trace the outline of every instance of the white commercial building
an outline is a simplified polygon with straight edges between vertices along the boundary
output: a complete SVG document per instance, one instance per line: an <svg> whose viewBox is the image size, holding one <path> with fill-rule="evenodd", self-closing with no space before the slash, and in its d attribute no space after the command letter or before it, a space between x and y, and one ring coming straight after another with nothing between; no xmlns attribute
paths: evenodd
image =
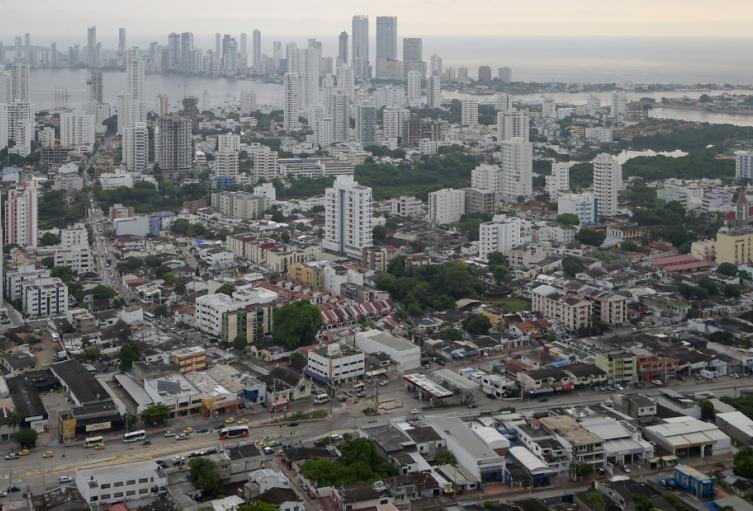
<svg viewBox="0 0 753 511"><path fill-rule="evenodd" d="M463 99L461 102L461 125L464 126L475 127L478 123L478 116L479 108L478 101L474 99Z"/></svg>
<svg viewBox="0 0 753 511"><path fill-rule="evenodd" d="M581 224L585 225L590 224L594 224L599 222L599 217L598 202L594 194L590 192L582 193L567 193L559 195L557 199L558 211L558 215L565 214L573 214L578 216Z"/></svg>
<svg viewBox="0 0 753 511"><path fill-rule="evenodd" d="M87 151L92 151L95 140L95 115L77 112L70 113L60 113L60 142L63 147L74 148L85 147Z"/></svg>
<svg viewBox="0 0 753 511"><path fill-rule="evenodd" d="M655 442L661 448L679 457L702 457L728 453L731 449L731 439L716 426L712 423L705 422L688 416L679 416L664 419L662 424L651 426L644 428L644 435L647 440Z"/></svg>
<svg viewBox="0 0 753 511"><path fill-rule="evenodd" d="M533 149L532 144L521 138L516 138L503 141L501 145L502 161L502 196L503 200L512 202L518 200L519 197L527 198L531 196L533 192L532 188L533 172Z"/></svg>
<svg viewBox="0 0 753 511"><path fill-rule="evenodd" d="M130 235L144 237L149 233L149 218L143 215L142 216L138 216L122 218L118 218L113 221L115 236L121 236Z"/></svg>
<svg viewBox="0 0 753 511"><path fill-rule="evenodd" d="M486 164L480 164L472 170L471 177L471 187L477 189L491 191L495 193L495 200L501 200L502 196L502 173L500 168L498 165Z"/></svg>
<svg viewBox="0 0 753 511"><path fill-rule="evenodd" d="M498 252L504 255L509 256L513 248L531 241L531 224L529 221L515 217L508 217L504 215L496 215L492 221L480 224L479 231L479 256L485 258L491 253Z"/></svg>
<svg viewBox="0 0 753 511"><path fill-rule="evenodd" d="M333 343L308 352L308 364L306 370L307 374L317 380L329 384L339 384L360 379L365 373L365 356L363 352L350 346Z"/></svg>
<svg viewBox="0 0 753 511"><path fill-rule="evenodd" d="M223 316L229 311L237 309L244 306L258 304L268 304L274 302L278 297L277 293L261 288L254 288L250 286L244 286L235 290L232 296L221 293L210 294L201 296L196 299L194 311L194 324L201 331L219 337L222 333Z"/></svg>
<svg viewBox="0 0 753 511"><path fill-rule="evenodd" d="M410 118L410 111L405 108L390 106L383 109L383 135L386 140L397 140L403 136L403 123Z"/></svg>
<svg viewBox="0 0 753 511"><path fill-rule="evenodd" d="M83 499L93 510L111 504L134 500L141 500L166 494L168 482L166 475L162 468L153 461L140 461L130 463L77 470L75 477L76 486Z"/></svg>
<svg viewBox="0 0 753 511"><path fill-rule="evenodd" d="M459 222L465 210L465 191L448 188L432 192L428 194L429 203L427 220L431 223L441 225L445 225Z"/></svg>
<svg viewBox="0 0 753 511"><path fill-rule="evenodd" d="M148 171L149 154L148 129L146 122L137 122L130 125L126 128L124 137L125 141L123 154L126 167L129 171L141 173Z"/></svg>
<svg viewBox="0 0 753 511"><path fill-rule="evenodd" d="M72 248L89 247L88 232L85 226L81 222L60 230L60 247L64 249Z"/></svg>
<svg viewBox="0 0 753 511"><path fill-rule="evenodd" d="M240 100L239 111L241 115L248 115L257 110L256 101L256 96L254 91L249 89L243 89L240 93Z"/></svg>
<svg viewBox="0 0 753 511"><path fill-rule="evenodd" d="M474 478L474 482L487 481L502 481L505 464L505 459L497 453L486 443L459 417L448 417L432 416L426 420L446 442L447 448L454 455L458 465Z"/></svg>
<svg viewBox="0 0 753 511"><path fill-rule="evenodd" d="M302 78L300 74L296 73L286 73L284 77L283 86L283 126L285 130L294 131L301 129L299 118L302 105Z"/></svg>
<svg viewBox="0 0 753 511"><path fill-rule="evenodd" d="M422 96L421 92L422 88L422 77L420 72L413 70L406 72L406 82L407 87L406 94L408 106L413 108L420 107Z"/></svg>
<svg viewBox="0 0 753 511"><path fill-rule="evenodd" d="M360 185L350 176L337 176L332 188L327 188L325 194L325 228L322 249L345 256L360 259L364 248L372 245L372 188Z"/></svg>
<svg viewBox="0 0 753 511"><path fill-rule="evenodd" d="M497 137L499 144L503 141L518 138L528 141L530 136L529 121L529 115L527 111L499 111L497 115Z"/></svg>
<svg viewBox="0 0 753 511"><path fill-rule="evenodd" d="M54 250L54 265L60 267L66 266L71 268L76 273L81 274L94 271L94 263L91 251L88 247L63 248Z"/></svg>
<svg viewBox="0 0 753 511"><path fill-rule="evenodd" d="M622 185L622 167L616 157L606 153L602 153L593 160L593 188L598 204L600 215L605 216L613 216L617 214L618 210L618 193Z"/></svg>
<svg viewBox="0 0 753 511"><path fill-rule="evenodd" d="M753 179L753 151L735 151L736 170L735 175L736 179ZM0 140L0 149L2 146L2 140Z"/></svg>
<svg viewBox="0 0 753 511"><path fill-rule="evenodd" d="M551 199L557 198L562 193L570 191L570 183L569 174L572 163L568 162L553 162L550 175L545 176L545 190Z"/></svg>
<svg viewBox="0 0 753 511"><path fill-rule="evenodd" d="M100 174L99 179L100 184L103 190L110 190L122 187L133 188L134 182L133 174L121 167L117 167L114 171Z"/></svg>
<svg viewBox="0 0 753 511"><path fill-rule="evenodd" d="M398 366L399 370L404 371L417 368L421 366L420 347L405 339L379 330L372 329L364 332L357 332L355 335L355 347L367 354L376 353L385 353Z"/></svg>
<svg viewBox="0 0 753 511"><path fill-rule="evenodd" d="M495 97L495 110L498 112L509 112L513 110L513 96L509 94L502 92L498 92Z"/></svg>
<svg viewBox="0 0 753 511"><path fill-rule="evenodd" d="M68 289L61 279L56 277L44 277L28 281L24 280L22 284L22 310L24 315L28 317L37 318L62 315L66 313L68 309Z"/></svg>
<svg viewBox="0 0 753 511"><path fill-rule="evenodd" d="M435 109L440 108L442 99L441 96L441 78L437 75L431 75L427 80L427 98L426 102L428 108Z"/></svg>

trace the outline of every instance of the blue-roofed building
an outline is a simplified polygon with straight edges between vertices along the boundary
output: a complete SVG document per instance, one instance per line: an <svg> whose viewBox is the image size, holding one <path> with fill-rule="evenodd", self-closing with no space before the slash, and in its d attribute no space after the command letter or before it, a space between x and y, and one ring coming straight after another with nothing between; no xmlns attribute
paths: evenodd
<svg viewBox="0 0 753 511"><path fill-rule="evenodd" d="M681 464L674 467L673 474L674 483L676 487L692 494L700 499L706 499L714 497L714 478L703 473L690 466Z"/></svg>
<svg viewBox="0 0 753 511"><path fill-rule="evenodd" d="M165 219L170 218L175 216L175 213L171 211L162 211L151 214L149 220L149 233L155 236L159 236L161 232L164 228Z"/></svg>

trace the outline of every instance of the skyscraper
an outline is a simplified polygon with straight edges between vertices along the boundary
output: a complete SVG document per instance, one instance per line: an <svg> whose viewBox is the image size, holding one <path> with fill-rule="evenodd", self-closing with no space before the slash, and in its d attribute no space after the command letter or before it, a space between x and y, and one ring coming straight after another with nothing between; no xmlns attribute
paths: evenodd
<svg viewBox="0 0 753 511"><path fill-rule="evenodd" d="M337 68L337 89L343 91L350 101L353 99L355 86L354 81L354 74L353 69L349 66L344 64Z"/></svg>
<svg viewBox="0 0 753 511"><path fill-rule="evenodd" d="M99 67L98 55L97 50L97 46L96 27L92 26L87 29L87 40L88 62L89 67Z"/></svg>
<svg viewBox="0 0 753 511"><path fill-rule="evenodd" d="M357 142L364 146L372 145L376 143L376 108L373 104L356 105L355 136Z"/></svg>
<svg viewBox="0 0 753 511"><path fill-rule="evenodd" d="M0 102L0 152L8 146L9 136L10 118L9 107L6 103Z"/></svg>
<svg viewBox="0 0 753 511"><path fill-rule="evenodd" d="M155 146L155 159L162 173L174 178L177 174L190 170L192 166L193 155L191 139L191 119L176 114L161 115L157 121L157 126Z"/></svg>
<svg viewBox="0 0 753 511"><path fill-rule="evenodd" d="M342 31L339 36L338 41L338 50L337 65L345 64L349 63L348 57L348 53L349 37L347 31Z"/></svg>
<svg viewBox="0 0 753 511"><path fill-rule="evenodd" d="M327 99L327 116L333 119L332 136L333 142L341 142L347 140L350 123L350 99L344 90L334 90L329 95Z"/></svg>
<svg viewBox="0 0 753 511"><path fill-rule="evenodd" d="M512 111L513 107L513 97L509 94L502 92L496 93L495 102L495 110L499 112L508 112Z"/></svg>
<svg viewBox="0 0 753 511"><path fill-rule="evenodd" d="M118 28L118 57L124 60L126 52L126 33L127 35L126 28Z"/></svg>
<svg viewBox="0 0 753 511"><path fill-rule="evenodd" d="M252 43L252 55L253 59L252 64L255 74L260 74L262 72L261 65L261 32L257 29L253 30Z"/></svg>
<svg viewBox="0 0 753 511"><path fill-rule="evenodd" d="M144 63L139 54L138 47L128 49L126 57L127 89L123 104L125 117L124 121L123 160L129 170L136 170L145 171L148 164L148 133L146 129L146 104L144 100ZM146 146L146 152L141 151ZM118 115L122 115L119 110ZM135 158L132 163L131 158Z"/></svg>
<svg viewBox="0 0 753 511"><path fill-rule="evenodd" d="M30 100L29 89L30 91L30 69L28 64L19 63L12 66L11 69L11 103L28 103Z"/></svg>
<svg viewBox="0 0 753 511"><path fill-rule="evenodd" d="M301 129L299 118L301 109L302 85L301 75L297 73L289 73L285 73L283 84L283 98L284 102L283 107L283 125L285 130L293 131Z"/></svg>
<svg viewBox="0 0 753 511"><path fill-rule="evenodd" d="M239 111L241 115L248 115L253 112L257 110L256 101L256 96L254 91L250 89L243 89L240 93L240 100Z"/></svg>
<svg viewBox="0 0 753 511"><path fill-rule="evenodd" d="M240 65L242 69L246 69L249 63L248 60L248 49L247 34L244 32L240 34Z"/></svg>
<svg viewBox="0 0 753 511"><path fill-rule="evenodd" d="M503 141L501 148L502 158L502 199L511 202L515 201L520 197L528 197L532 195L532 171L533 153L532 144L520 138Z"/></svg>
<svg viewBox="0 0 753 511"><path fill-rule="evenodd" d="M409 107L421 107L421 90L422 78L419 72L420 71L412 70L406 72L406 98Z"/></svg>
<svg viewBox="0 0 753 511"><path fill-rule="evenodd" d="M185 73L194 71L192 63L194 48L194 37L192 32L185 32L180 35L180 47L178 59L178 68Z"/></svg>
<svg viewBox="0 0 753 511"><path fill-rule="evenodd" d="M60 144L64 147L77 149L83 146L88 151L92 151L95 139L95 115L76 112L65 112L60 114Z"/></svg>
<svg viewBox="0 0 753 511"><path fill-rule="evenodd" d="M58 66L58 55L57 46L56 42L52 42L50 46L50 56L49 63L50 67L55 68ZM0 44L0 55L2 52L2 48ZM1 57L0 62L2 62Z"/></svg>
<svg viewBox="0 0 753 511"><path fill-rule="evenodd" d="M396 106L389 106L383 109L383 130L384 138L388 140L392 139L397 140L403 138L404 124L410 117L410 112L407 108L403 108Z"/></svg>
<svg viewBox="0 0 753 511"><path fill-rule="evenodd" d="M441 83L439 75L431 75L427 80L427 104L428 108L441 108Z"/></svg>
<svg viewBox="0 0 753 511"><path fill-rule="evenodd" d="M299 51L299 56L302 61L300 66L303 74L303 94L301 103L301 107L305 108L318 102L319 100L319 86L320 72L321 50L314 46L311 46L306 49Z"/></svg>
<svg viewBox="0 0 753 511"><path fill-rule="evenodd" d="M607 216L613 216L617 214L618 210L618 193L622 185L622 167L617 158L607 153L601 153L592 161L593 167L593 187L594 193L598 202L598 208L600 215Z"/></svg>
<svg viewBox="0 0 753 511"><path fill-rule="evenodd" d="M274 69L275 73L279 73L281 71L282 49L282 45L281 41L273 41L273 61Z"/></svg>
<svg viewBox="0 0 753 511"><path fill-rule="evenodd" d="M465 126L474 127L478 124L478 113L479 109L477 100L468 98L470 99L463 99L461 103L461 125Z"/></svg>
<svg viewBox="0 0 753 511"><path fill-rule="evenodd" d="M406 75L411 71L416 71L420 73L422 80L426 75L426 64L422 59L422 38L403 38L403 67Z"/></svg>
<svg viewBox="0 0 753 511"><path fill-rule="evenodd" d="M435 54L432 54L430 61L430 75L436 75L441 77L442 73L442 58Z"/></svg>
<svg viewBox="0 0 753 511"><path fill-rule="evenodd" d="M397 60L397 17L391 16L378 16L376 19L376 59L382 58L392 60Z"/></svg>
<svg viewBox="0 0 753 511"><path fill-rule="evenodd" d="M520 138L528 142L530 133L529 124L529 115L527 111L514 111L508 112L500 111L497 115L497 134L498 142L505 140L510 140L514 138Z"/></svg>
<svg viewBox="0 0 753 511"><path fill-rule="evenodd" d="M488 66L480 66L478 72L478 81L484 83L490 82L491 80L491 68Z"/></svg>
<svg viewBox="0 0 753 511"><path fill-rule="evenodd" d="M352 176L337 176L332 188L325 189L325 230L322 249L356 259L361 259L363 249L372 245L372 192L371 188L358 184Z"/></svg>
<svg viewBox="0 0 753 511"><path fill-rule="evenodd" d="M4 244L16 244L23 248L32 249L37 248L38 228L38 203L37 190L34 181L9 190L4 213Z"/></svg>
<svg viewBox="0 0 753 511"><path fill-rule="evenodd" d="M352 66L355 76L360 79L369 79L369 42L368 17L364 15L354 15L352 21Z"/></svg>
<svg viewBox="0 0 753 511"><path fill-rule="evenodd" d="M498 78L500 82L504 83L508 83L512 81L512 71L510 67L503 67L498 69Z"/></svg>
<svg viewBox="0 0 753 511"><path fill-rule="evenodd" d="M91 104L98 104L103 103L103 76L101 70L90 70L90 77L87 81L89 88L89 99Z"/></svg>
<svg viewBox="0 0 753 511"><path fill-rule="evenodd" d="M127 169L132 172L141 173L146 172L148 168L149 147L148 138L148 130L146 122L134 122L129 124L125 131L126 145L126 150L123 154Z"/></svg>

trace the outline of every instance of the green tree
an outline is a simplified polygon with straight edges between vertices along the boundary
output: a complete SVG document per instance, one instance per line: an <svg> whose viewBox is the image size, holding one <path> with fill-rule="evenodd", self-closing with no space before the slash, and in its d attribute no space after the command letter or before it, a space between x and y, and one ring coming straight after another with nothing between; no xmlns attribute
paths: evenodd
<svg viewBox="0 0 753 511"><path fill-rule="evenodd" d="M753 478L753 450L750 446L746 446L737 452L734 457L734 472L739 476L747 478Z"/></svg>
<svg viewBox="0 0 753 511"><path fill-rule="evenodd" d="M704 420L710 421L714 420L715 416L715 409L713 404L710 400L706 399L699 402L701 413L701 419Z"/></svg>
<svg viewBox="0 0 753 511"><path fill-rule="evenodd" d="M606 503L603 494L597 490L593 490L586 493L585 498L586 501L589 505L592 511L605 511L606 507Z"/></svg>
<svg viewBox="0 0 753 511"><path fill-rule="evenodd" d="M454 328L450 327L440 329L439 334L440 338L450 341L458 341L462 339L462 332Z"/></svg>
<svg viewBox="0 0 753 511"><path fill-rule="evenodd" d="M60 238L52 232L46 232L40 239L40 244L43 246L47 246L58 245L60 242Z"/></svg>
<svg viewBox="0 0 753 511"><path fill-rule="evenodd" d="M469 334L482 335L488 334L488 332L491 327L491 323L485 315L479 314L471 314L462 321L463 327Z"/></svg>
<svg viewBox="0 0 753 511"><path fill-rule="evenodd" d="M235 285L230 283L226 283L221 286L221 287L217 289L216 293L220 294L225 294L229 296L233 296L232 295L235 290Z"/></svg>
<svg viewBox="0 0 753 511"><path fill-rule="evenodd" d="M557 222L564 225L571 225L576 226L580 224L580 218L575 214L568 213L564 213L557 216L556 221Z"/></svg>
<svg viewBox="0 0 753 511"><path fill-rule="evenodd" d="M141 353L138 343L131 341L129 341L122 344L118 355L119 361L119 367L121 371L127 371L132 368L132 364L140 359Z"/></svg>
<svg viewBox="0 0 753 511"><path fill-rule="evenodd" d="M272 504L265 502L259 502L252 504L245 504L238 507L236 511L277 511L278 507Z"/></svg>
<svg viewBox="0 0 753 511"><path fill-rule="evenodd" d="M87 348L84 352L84 359L91 362L95 361L101 358L101 352L96 348L91 347L93 348Z"/></svg>
<svg viewBox="0 0 753 511"><path fill-rule="evenodd" d="M584 270L584 266L580 258L573 256L567 256L563 258L561 263L563 272L567 275L571 277L575 277L576 275Z"/></svg>
<svg viewBox="0 0 753 511"><path fill-rule="evenodd" d="M134 428L138 422L139 418L136 414L126 413L125 419L128 429L130 430Z"/></svg>
<svg viewBox="0 0 753 511"><path fill-rule="evenodd" d="M489 266L508 266L508 260L506 256L499 252L492 252L487 255L487 259Z"/></svg>
<svg viewBox="0 0 753 511"><path fill-rule="evenodd" d="M652 511L656 509L651 500L645 495L638 494L633 496L633 501L635 505L635 511Z"/></svg>
<svg viewBox="0 0 753 511"><path fill-rule="evenodd" d="M732 284L728 284L723 287L723 292L726 297L733 298L739 298L741 295L741 291L740 286Z"/></svg>
<svg viewBox="0 0 753 511"><path fill-rule="evenodd" d="M274 329L273 334L275 338L290 349L295 349L301 346L312 344L316 339L322 324L322 319L318 307L305 300L287 303L275 311L274 320Z"/></svg>
<svg viewBox="0 0 753 511"><path fill-rule="evenodd" d="M150 406L141 413L141 418L145 425L150 426L155 426L165 424L169 418L170 412L166 405L161 404L158 404Z"/></svg>
<svg viewBox="0 0 753 511"><path fill-rule="evenodd" d="M220 474L215 462L205 457L193 457L189 462L189 474L194 485L201 490L204 496L211 497L218 495L223 490L225 483Z"/></svg>
<svg viewBox="0 0 753 511"><path fill-rule="evenodd" d="M241 335L238 335L233 339L232 343L232 347L236 350L240 351L245 349L248 345L248 343L245 337Z"/></svg>
<svg viewBox="0 0 753 511"><path fill-rule="evenodd" d="M457 461L453 453L449 450L445 448L439 448L436 453L434 460L437 465L451 465L453 466L457 464Z"/></svg>
<svg viewBox="0 0 753 511"><path fill-rule="evenodd" d="M36 430L29 428L25 428L19 430L15 432L13 436L15 441L19 444L21 448L26 449L30 449L36 447L37 437L38 435Z"/></svg>
<svg viewBox="0 0 753 511"><path fill-rule="evenodd" d="M729 276L733 276L733 277L738 275L738 267L734 264L725 262L718 265L716 270L718 273Z"/></svg>
<svg viewBox="0 0 753 511"><path fill-rule="evenodd" d="M602 245L606 236L604 232L592 229L584 228L577 232L575 237L577 241L583 244L598 247Z"/></svg>
<svg viewBox="0 0 753 511"><path fill-rule="evenodd" d="M155 307L154 306L153 312L155 316L162 318L167 317L169 314L169 308L165 305L159 305Z"/></svg>
<svg viewBox="0 0 753 511"><path fill-rule="evenodd" d="M102 300L114 298L118 293L113 289L108 286L102 285L96 285L92 291L92 297L97 300Z"/></svg>
<svg viewBox="0 0 753 511"><path fill-rule="evenodd" d="M378 225L373 228L372 232L373 244L381 244L385 242L386 238L386 230L385 226Z"/></svg>

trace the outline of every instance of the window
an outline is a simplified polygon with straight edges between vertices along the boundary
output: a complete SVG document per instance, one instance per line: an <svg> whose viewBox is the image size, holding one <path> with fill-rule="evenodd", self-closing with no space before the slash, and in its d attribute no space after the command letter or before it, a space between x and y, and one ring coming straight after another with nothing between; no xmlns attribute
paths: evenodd
<svg viewBox="0 0 753 511"><path fill-rule="evenodd" d="M123 486L123 482L122 481L119 481L115 482L113 486L116 487L121 487Z"/></svg>
<svg viewBox="0 0 753 511"><path fill-rule="evenodd" d="M115 492L113 495L114 498L122 498L123 496L123 492Z"/></svg>
<svg viewBox="0 0 753 511"><path fill-rule="evenodd" d="M127 480L126 483L126 485L134 485L136 481L134 480Z"/></svg>
<svg viewBox="0 0 753 511"><path fill-rule="evenodd" d="M137 481L140 483L147 483L149 480L149 478L141 478Z"/></svg>
<svg viewBox="0 0 753 511"><path fill-rule="evenodd" d="M101 485L101 489L109 489L111 485L110 483L104 483Z"/></svg>
<svg viewBox="0 0 753 511"><path fill-rule="evenodd" d="M104 500L109 500L110 498L110 494L103 494L102 496L101 494L101 499Z"/></svg>
<svg viewBox="0 0 753 511"><path fill-rule="evenodd" d="M136 491L134 490L129 490L126 492L126 496L132 496L136 494Z"/></svg>
<svg viewBox="0 0 753 511"><path fill-rule="evenodd" d="M146 488L144 488L139 490L139 494L144 494L148 493L149 490Z"/></svg>

